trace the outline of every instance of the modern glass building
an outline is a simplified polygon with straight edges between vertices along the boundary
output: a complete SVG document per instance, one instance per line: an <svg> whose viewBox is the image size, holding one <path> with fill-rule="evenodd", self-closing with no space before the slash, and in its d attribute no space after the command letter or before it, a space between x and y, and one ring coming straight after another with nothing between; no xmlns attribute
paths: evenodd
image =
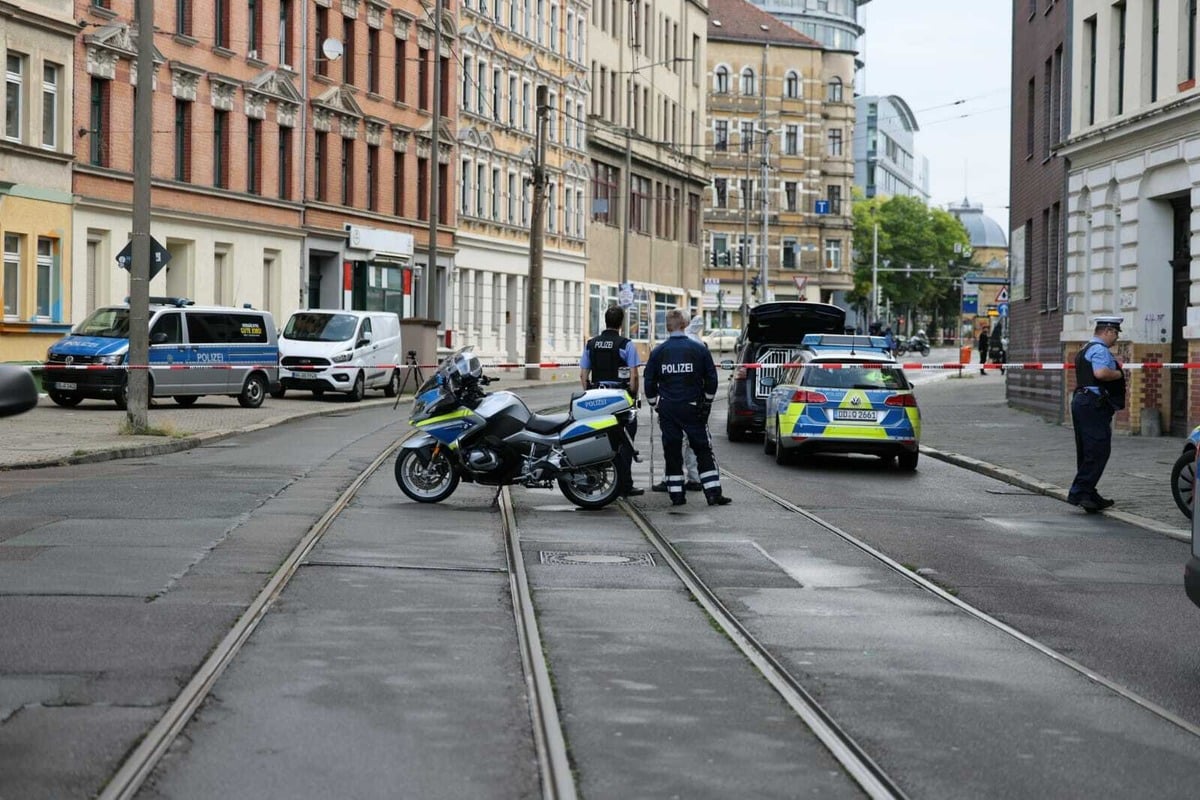
<svg viewBox="0 0 1200 800"><path fill-rule="evenodd" d="M858 39L865 30L858 23L858 8L871 0L749 0L755 5L783 21L801 33L819 42L828 49L858 52Z"/></svg>

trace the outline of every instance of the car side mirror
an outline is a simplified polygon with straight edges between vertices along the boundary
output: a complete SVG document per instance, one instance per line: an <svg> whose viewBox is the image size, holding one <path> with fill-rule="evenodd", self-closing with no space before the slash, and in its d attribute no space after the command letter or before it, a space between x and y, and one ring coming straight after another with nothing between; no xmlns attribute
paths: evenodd
<svg viewBox="0 0 1200 800"><path fill-rule="evenodd" d="M776 379L771 376L761 376L758 381L760 386L767 389L773 388L776 384Z"/></svg>
<svg viewBox="0 0 1200 800"><path fill-rule="evenodd" d="M0 417L11 416L25 412L37 405L39 396L37 385L31 373L26 369L9 365L0 365Z"/></svg>
<svg viewBox="0 0 1200 800"><path fill-rule="evenodd" d="M364 333L357 342L356 347L360 347L364 346L368 344L372 341L372 337L370 333Z"/></svg>
<svg viewBox="0 0 1200 800"><path fill-rule="evenodd" d="M723 359L721 362L721 367L723 370L732 371L734 368L734 363L732 359Z"/></svg>

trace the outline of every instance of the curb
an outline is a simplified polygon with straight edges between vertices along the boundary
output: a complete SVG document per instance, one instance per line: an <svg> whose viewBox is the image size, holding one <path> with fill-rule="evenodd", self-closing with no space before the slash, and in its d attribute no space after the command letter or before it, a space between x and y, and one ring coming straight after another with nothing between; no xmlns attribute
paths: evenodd
<svg viewBox="0 0 1200 800"><path fill-rule="evenodd" d="M964 455L935 449L926 445L921 445L920 449L922 453L938 460L976 472L1008 484L1031 491L1036 494L1054 498L1066 503L1068 493L1066 489L1010 469ZM1105 510L1100 513L1150 532L1191 544L1192 538L1190 530L1175 528L1155 520L1127 512L1111 510Z"/></svg>

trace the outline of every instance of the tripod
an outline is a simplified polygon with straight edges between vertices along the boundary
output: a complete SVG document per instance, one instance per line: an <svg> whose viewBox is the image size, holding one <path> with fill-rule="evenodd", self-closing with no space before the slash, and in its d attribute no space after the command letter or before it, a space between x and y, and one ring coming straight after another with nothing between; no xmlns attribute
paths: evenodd
<svg viewBox="0 0 1200 800"><path fill-rule="evenodd" d="M410 377L414 378L414 394L424 382L421 368L417 362L415 350L409 350L406 354L405 363L407 370L397 392L398 397L403 394L408 383Z"/></svg>

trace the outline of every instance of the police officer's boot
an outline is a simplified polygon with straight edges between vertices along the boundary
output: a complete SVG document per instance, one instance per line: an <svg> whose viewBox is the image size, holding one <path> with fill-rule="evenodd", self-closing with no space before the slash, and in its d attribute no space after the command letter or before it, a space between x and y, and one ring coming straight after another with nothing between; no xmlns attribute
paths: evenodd
<svg viewBox="0 0 1200 800"><path fill-rule="evenodd" d="M723 495L719 487L715 490L711 491L706 491L706 499L709 506L721 506L730 504L732 502L730 497Z"/></svg>

